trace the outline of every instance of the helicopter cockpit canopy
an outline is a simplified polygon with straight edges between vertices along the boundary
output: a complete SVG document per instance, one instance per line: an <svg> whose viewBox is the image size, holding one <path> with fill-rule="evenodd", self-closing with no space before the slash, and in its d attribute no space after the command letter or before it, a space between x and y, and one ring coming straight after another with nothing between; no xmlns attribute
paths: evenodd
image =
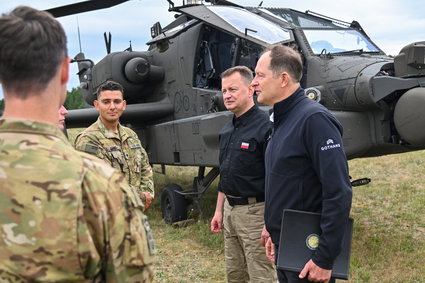
<svg viewBox="0 0 425 283"><path fill-rule="evenodd" d="M291 39L289 32L280 27L273 23L268 21L261 17L255 14L251 13L246 10L235 7L219 6L208 6L207 8L220 17L240 32L245 34L245 35L249 34L251 36L256 38L269 44L273 44L279 42L289 40Z"/></svg>
<svg viewBox="0 0 425 283"><path fill-rule="evenodd" d="M304 13L295 10L282 8L263 8L259 9L264 13L284 21L289 25L302 29L311 49L315 55L326 53L331 53L335 55L347 55L369 53L380 53L381 51L365 34L354 28L349 23L326 17L321 15L315 17L314 13L310 14L308 12Z"/></svg>
<svg viewBox="0 0 425 283"><path fill-rule="evenodd" d="M181 8L179 11L199 20L207 22L213 26L220 29L236 35L240 37L257 43L261 45L291 41L293 40L293 36L290 30L287 30L276 24L260 16L246 10L237 7L214 5L215 6L199 5L200 6Z"/></svg>
<svg viewBox="0 0 425 283"><path fill-rule="evenodd" d="M307 29L303 31L305 35L311 48L315 54L328 53L338 54L339 53L351 53L351 54L355 53L380 52L380 50L369 40L357 30L347 29L329 30L317 29Z"/></svg>
<svg viewBox="0 0 425 283"><path fill-rule="evenodd" d="M292 26L303 28L338 28L343 27L347 28L349 25L349 23L334 20L334 21L318 17L287 8L259 8L260 11L264 13L277 18L284 21Z"/></svg>

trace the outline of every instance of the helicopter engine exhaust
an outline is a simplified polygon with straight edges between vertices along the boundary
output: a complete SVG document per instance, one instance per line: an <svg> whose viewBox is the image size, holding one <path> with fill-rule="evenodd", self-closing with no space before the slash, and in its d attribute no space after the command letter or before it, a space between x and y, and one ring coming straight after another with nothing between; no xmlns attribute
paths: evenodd
<svg viewBox="0 0 425 283"><path fill-rule="evenodd" d="M151 65L145 58L140 57L136 57L129 60L125 65L124 69L125 77L131 82L137 84L142 84L145 80L149 78L149 82L152 83L160 82L163 78L164 74L163 68L158 66Z"/></svg>
<svg viewBox="0 0 425 283"><path fill-rule="evenodd" d="M90 66L88 63L81 59L85 55L79 55L80 62L79 63L79 74L84 98L89 105L93 105L93 102L96 98L96 91L98 86L108 80L112 80L120 83L124 89L124 99L132 103L139 103L152 102L151 94L153 89L164 79L164 70L162 66L156 66L150 62L152 57L149 51L134 52L130 51L126 52L114 52L109 54L95 65Z"/></svg>
<svg viewBox="0 0 425 283"><path fill-rule="evenodd" d="M425 89L418 87L409 90L401 96L395 107L394 116L394 123L398 132L403 140L407 142L412 145L425 145L425 131L422 130L425 128L425 112L423 111L423 107L425 104Z"/></svg>

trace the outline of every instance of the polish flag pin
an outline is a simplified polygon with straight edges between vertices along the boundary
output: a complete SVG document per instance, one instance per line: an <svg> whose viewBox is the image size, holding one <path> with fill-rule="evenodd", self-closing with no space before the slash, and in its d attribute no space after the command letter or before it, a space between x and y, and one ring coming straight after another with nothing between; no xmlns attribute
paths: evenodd
<svg viewBox="0 0 425 283"><path fill-rule="evenodd" d="M248 149L249 147L249 143L243 142L241 144L241 148L244 149Z"/></svg>

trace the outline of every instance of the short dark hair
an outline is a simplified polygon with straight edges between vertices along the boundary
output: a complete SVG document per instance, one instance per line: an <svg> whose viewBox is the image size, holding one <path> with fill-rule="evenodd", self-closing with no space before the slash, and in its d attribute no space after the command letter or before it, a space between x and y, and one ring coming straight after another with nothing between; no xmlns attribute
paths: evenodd
<svg viewBox="0 0 425 283"><path fill-rule="evenodd" d="M287 72L291 77L294 81L298 82L301 80L303 68L301 56L297 51L287 46L281 45L271 45L264 50L263 54L270 51L270 56L271 60L270 62L269 69L272 70L274 76L278 76L283 72Z"/></svg>
<svg viewBox="0 0 425 283"><path fill-rule="evenodd" d="M97 99L99 99L100 95L101 92L104 91L109 91L107 90L113 91L117 90L121 92L121 93L124 98L124 91L123 87L120 83L110 80L109 80L99 85L99 87L97 89Z"/></svg>
<svg viewBox="0 0 425 283"><path fill-rule="evenodd" d="M65 33L61 25L51 14L25 6L19 6L7 14L3 14L0 18L0 80L3 86L6 91L13 91L22 99L26 98L29 91L38 92L43 91L54 76L58 69L63 59L67 58L67 42Z"/></svg>
<svg viewBox="0 0 425 283"><path fill-rule="evenodd" d="M253 74L252 70L245 66L235 66L228 69L221 73L220 78L221 76L221 79L228 77L234 74L235 73L239 73L243 79L244 78L247 82L249 85L253 79Z"/></svg>

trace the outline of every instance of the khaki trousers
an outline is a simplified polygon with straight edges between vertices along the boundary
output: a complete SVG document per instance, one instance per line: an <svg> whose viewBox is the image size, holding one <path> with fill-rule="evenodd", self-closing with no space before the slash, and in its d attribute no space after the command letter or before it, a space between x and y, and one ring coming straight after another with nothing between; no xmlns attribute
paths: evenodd
<svg viewBox="0 0 425 283"><path fill-rule="evenodd" d="M230 206L227 200L225 200L223 221L224 231L225 253L225 258L227 278L228 282L238 283L243 282L277 282L276 271L274 265L266 256L265 248L260 244L260 238L264 222L264 202L254 204Z"/></svg>

